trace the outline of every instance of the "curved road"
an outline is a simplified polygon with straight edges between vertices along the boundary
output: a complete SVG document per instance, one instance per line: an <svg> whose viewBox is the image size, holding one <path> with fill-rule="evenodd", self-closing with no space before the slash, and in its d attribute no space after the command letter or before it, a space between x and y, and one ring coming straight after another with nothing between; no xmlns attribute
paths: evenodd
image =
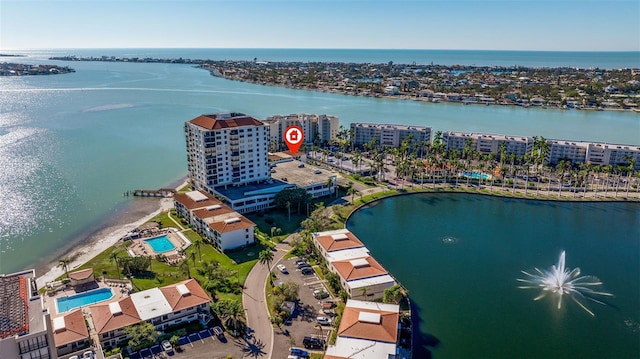
<svg viewBox="0 0 640 359"><path fill-rule="evenodd" d="M257 358L271 358L273 347L273 329L266 302L265 285L268 278L269 271L265 265L258 263L250 270L245 282L242 298L243 306L245 309L247 320L247 326L251 329L253 336L248 342L248 351L245 356ZM288 244L281 243L276 246L277 250L274 254L274 258L271 264L272 267L283 257L290 248Z"/></svg>

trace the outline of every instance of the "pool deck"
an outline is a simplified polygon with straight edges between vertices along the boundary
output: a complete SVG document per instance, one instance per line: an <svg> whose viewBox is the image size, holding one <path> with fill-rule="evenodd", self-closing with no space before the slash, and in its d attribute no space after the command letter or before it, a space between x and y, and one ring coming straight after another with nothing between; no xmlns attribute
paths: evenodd
<svg viewBox="0 0 640 359"><path fill-rule="evenodd" d="M127 249L130 256L155 256L159 254L166 256L169 263L176 262L183 258L179 251L187 248L192 244L182 233L172 228L152 232L147 236L135 239L132 240L132 244ZM151 246L144 241L157 237L166 235L168 239L173 245L175 249L166 252L160 253L155 252Z"/></svg>
<svg viewBox="0 0 640 359"><path fill-rule="evenodd" d="M49 291L48 295L43 295L45 307L49 310L53 318L70 312L76 309L75 308L63 313L59 313L56 304L57 299L71 296L102 288L112 288L113 297L107 300L98 303L107 303L127 297L132 289L131 283L127 280L117 280L107 279L106 282L102 280L80 286L63 285L54 291ZM86 309L89 305L80 308Z"/></svg>

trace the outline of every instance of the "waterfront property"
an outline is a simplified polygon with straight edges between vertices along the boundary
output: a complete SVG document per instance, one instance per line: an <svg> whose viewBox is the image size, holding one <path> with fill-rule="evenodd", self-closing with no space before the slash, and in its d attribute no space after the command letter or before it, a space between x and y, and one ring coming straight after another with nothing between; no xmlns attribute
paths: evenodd
<svg viewBox="0 0 640 359"><path fill-rule="evenodd" d="M161 236L143 240L148 244L156 254L164 253L170 251L174 250L176 248L171 242L165 234Z"/></svg>
<svg viewBox="0 0 640 359"><path fill-rule="evenodd" d="M217 248L222 251L228 250L245 246L255 243L254 231L255 227L254 223L242 215L236 212L226 205L214 197L204 192L198 191L192 191L182 194L176 194L174 198L174 205L176 209L176 213L183 218L200 234Z"/></svg>
<svg viewBox="0 0 640 359"><path fill-rule="evenodd" d="M85 322L85 318L81 309L76 309L58 317L52 318L53 336L58 356L62 356L83 350L89 347L89 332Z"/></svg>
<svg viewBox="0 0 640 359"><path fill-rule="evenodd" d="M408 357L406 348L402 348L399 344L401 326L398 305L364 301L349 299L346 303L338 331L335 344L328 347L325 354L324 359L383 359Z"/></svg>
<svg viewBox="0 0 640 359"><path fill-rule="evenodd" d="M161 255L166 257L170 262L182 258L180 250L188 248L192 243L180 232L172 228L162 230L151 230L147 231L145 236L137 236L138 238L130 240L134 243L126 248L130 256L154 256Z"/></svg>
<svg viewBox="0 0 640 359"><path fill-rule="evenodd" d="M477 151L484 154L498 154L500 147L503 143L507 154L513 154L517 157L523 156L531 151L533 147L533 138L525 136L517 136L481 133L471 133L447 131L442 133L442 138L446 145L447 149L451 150L456 149L462 153L468 146L473 150Z"/></svg>
<svg viewBox="0 0 640 359"><path fill-rule="evenodd" d="M339 276L340 283L351 299L376 300L383 298L384 290L396 284L393 278L374 258L369 255L369 251L355 235L346 229L312 233L315 246L326 261L328 269Z"/></svg>
<svg viewBox="0 0 640 359"><path fill-rule="evenodd" d="M80 293L75 295L56 298L56 303L57 313L64 313L74 309L86 306L111 299L114 296L111 288L99 288L97 289Z"/></svg>
<svg viewBox="0 0 640 359"><path fill-rule="evenodd" d="M35 269L0 276L0 358L18 358L22 359L33 358L47 358L54 359L58 357L55 348L52 326L50 324L50 315L38 290L35 278Z"/></svg>
<svg viewBox="0 0 640 359"><path fill-rule="evenodd" d="M308 144L319 143L328 143L336 138L339 127L339 121L338 117L324 114L320 115L314 114L292 114L288 115L276 115L268 117L262 121L269 126L270 132L270 142L272 151L285 149L283 139L286 128L290 126L298 126L302 128L304 132L304 142Z"/></svg>
<svg viewBox="0 0 640 359"><path fill-rule="evenodd" d="M200 320L203 324L209 320L209 310L208 305L211 300L206 293L194 279L189 279L172 285L133 293L129 297L103 304L90 305L89 310L93 324L98 335L101 345L105 347L114 347L129 340L129 336L124 332L126 327L145 321L150 322L160 331L175 324Z"/></svg>
<svg viewBox="0 0 640 359"><path fill-rule="evenodd" d="M431 138L431 128L422 126L411 126L395 124L354 123L350 127L353 132L354 145L361 146L374 140L379 146L399 147L402 142L411 135L410 145L430 142Z"/></svg>

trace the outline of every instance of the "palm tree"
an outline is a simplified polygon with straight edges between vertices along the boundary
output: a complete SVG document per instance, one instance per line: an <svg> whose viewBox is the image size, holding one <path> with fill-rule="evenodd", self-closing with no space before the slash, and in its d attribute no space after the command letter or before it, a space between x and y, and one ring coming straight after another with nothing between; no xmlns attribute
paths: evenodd
<svg viewBox="0 0 640 359"><path fill-rule="evenodd" d="M201 246L203 243L202 239L200 238L195 238L192 243L196 248L198 253L199 259L199 261L202 261L201 256Z"/></svg>
<svg viewBox="0 0 640 359"><path fill-rule="evenodd" d="M70 259L66 257L64 258L59 259L57 267L62 267L66 274L67 278L69 278L68 267L70 260Z"/></svg>
<svg viewBox="0 0 640 359"><path fill-rule="evenodd" d="M271 276L271 263L274 259L274 255L272 251L267 249L260 251L258 258L260 263L266 266L269 272L269 276L271 284L273 284Z"/></svg>
<svg viewBox="0 0 640 359"><path fill-rule="evenodd" d="M194 266L195 266L196 254L196 252L195 251L191 251L189 254L189 258L191 259Z"/></svg>
<svg viewBox="0 0 640 359"><path fill-rule="evenodd" d="M121 279L120 275L119 264L119 259L118 257L119 251L113 251L109 256L110 261L115 263L118 276L118 279Z"/></svg>
<svg viewBox="0 0 640 359"><path fill-rule="evenodd" d="M190 268L188 264L188 260L186 259L184 259L180 264L179 268L183 271L183 273L187 274L188 278L191 279Z"/></svg>
<svg viewBox="0 0 640 359"><path fill-rule="evenodd" d="M347 193L349 195L351 195L351 201L353 204L354 199L354 195L358 193L358 191L352 186L348 188Z"/></svg>

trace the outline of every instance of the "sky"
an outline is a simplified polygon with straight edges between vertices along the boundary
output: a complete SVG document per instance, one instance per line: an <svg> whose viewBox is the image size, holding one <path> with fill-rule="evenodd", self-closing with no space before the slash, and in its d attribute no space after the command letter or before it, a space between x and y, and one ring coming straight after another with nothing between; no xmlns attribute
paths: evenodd
<svg viewBox="0 0 640 359"><path fill-rule="evenodd" d="M0 49L83 48L281 48L420 49L513 50L582 51L640 51L640 0L504 0L494 1L472 0L236 0L51 0L43 1L21 0L0 0Z"/></svg>

